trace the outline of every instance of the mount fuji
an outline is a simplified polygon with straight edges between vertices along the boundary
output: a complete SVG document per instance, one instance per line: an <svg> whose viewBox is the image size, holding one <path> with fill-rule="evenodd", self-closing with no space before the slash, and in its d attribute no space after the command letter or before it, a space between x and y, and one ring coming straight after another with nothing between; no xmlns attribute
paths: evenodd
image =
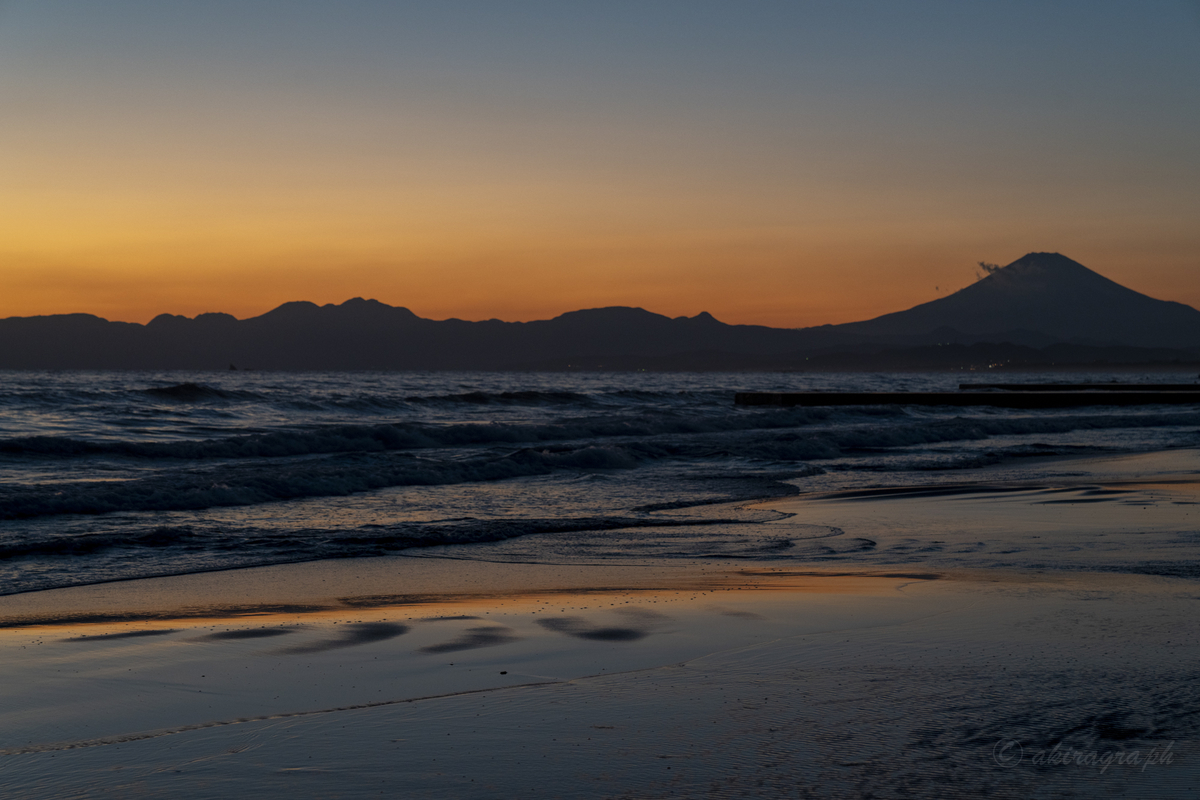
<svg viewBox="0 0 1200 800"><path fill-rule="evenodd" d="M1115 283L1062 254L1037 252L1028 254L952 295L866 321L833 326L835 330L876 340L897 337L923 337L951 332L979 341L1003 341L1042 345L1061 342L1093 345L1178 348L1200 346L1200 311L1184 304L1152 298Z"/></svg>

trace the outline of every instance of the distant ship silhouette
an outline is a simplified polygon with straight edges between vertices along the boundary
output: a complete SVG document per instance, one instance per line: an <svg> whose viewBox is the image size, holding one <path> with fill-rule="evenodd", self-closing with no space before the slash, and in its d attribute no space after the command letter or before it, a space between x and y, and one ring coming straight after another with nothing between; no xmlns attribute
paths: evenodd
<svg viewBox="0 0 1200 800"><path fill-rule="evenodd" d="M0 369L235 369L354 370L670 369L675 370L955 368L973 364L1200 362L1200 311L1179 303L1154 299L1122 286L1057 253L1030 253L959 291L912 308L860 322L796 329L724 324L705 312L692 317L669 318L640 308L614 307L573 311L548 320L527 322L427 320L407 309L357 297L335 306L292 301L260 316L243 320L219 312L193 318L163 314L144 325L109 321L87 314L0 319Z"/></svg>

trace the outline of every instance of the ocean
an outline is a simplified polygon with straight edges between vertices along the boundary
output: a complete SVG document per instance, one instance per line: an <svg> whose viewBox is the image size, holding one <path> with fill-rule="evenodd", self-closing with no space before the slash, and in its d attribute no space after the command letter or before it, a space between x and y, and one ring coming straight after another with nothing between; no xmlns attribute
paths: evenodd
<svg viewBox="0 0 1200 800"><path fill-rule="evenodd" d="M333 558L431 552L453 558L456 544L499 541L530 534L555 534L553 551L527 547L512 558L608 561L643 557L793 559L815 557L757 529L770 515L723 504L800 493L954 482L963 471L993 464L1009 480L1035 479L1049 456L1121 454L1200 446L1200 406L1162 406L1041 410L909 407L751 408L734 406L735 391L953 391L961 380L987 380L978 373L899 374L593 373L298 373L231 372L0 372L0 594L134 578ZM1002 373L1005 382L1180 382L1177 375ZM822 559L850 559L854 554L830 550Z"/></svg>

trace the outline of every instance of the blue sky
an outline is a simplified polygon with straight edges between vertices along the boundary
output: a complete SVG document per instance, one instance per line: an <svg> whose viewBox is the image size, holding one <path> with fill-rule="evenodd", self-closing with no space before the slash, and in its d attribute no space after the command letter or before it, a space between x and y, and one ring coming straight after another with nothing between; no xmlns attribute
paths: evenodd
<svg viewBox="0 0 1200 800"><path fill-rule="evenodd" d="M1194 2L428 2L38 2L0 3L0 220L0 315L86 310L123 320L220 309L244 316L296 298L330 303L364 294L436 317L532 319L590 305L639 305L675 315L707 310L726 320L801 326L863 318L920 302L971 281L976 259L1008 263L1030 250L1058 250L1141 292L1199 305L1200 229L1200 7Z"/></svg>

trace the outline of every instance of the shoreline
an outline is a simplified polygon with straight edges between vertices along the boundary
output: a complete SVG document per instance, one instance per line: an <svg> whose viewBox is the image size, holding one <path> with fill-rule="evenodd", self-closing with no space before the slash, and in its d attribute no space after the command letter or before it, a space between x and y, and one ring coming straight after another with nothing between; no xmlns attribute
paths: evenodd
<svg viewBox="0 0 1200 800"><path fill-rule="evenodd" d="M556 534L533 533L496 541L416 547L386 555L300 561L111 580L0 595L0 629L53 624L56 617L73 624L180 619L220 619L275 612L328 612L347 607L366 607L453 597L494 597L516 589L530 591L529 576L536 575L536 586L549 591L637 591L694 585L753 563L778 569L794 569L795 562L807 563L815 574L876 574L921 566L926 572L998 569L992 564L940 563L937 558L851 558L832 560L824 552L783 562L751 558L667 558L635 554L623 559L532 560L522 546L525 540L548 539ZM669 515L682 509L667 509L653 526L590 532L596 536L627 531L650 537L658 528L741 529L788 535L796 528L828 528L844 535L845 518L869 518L862 510L884 508L888 514L926 514L937 506L921 505L921 501L958 501L980 520L1001 517L1011 529L1010 509L989 508L987 503L1008 495L1020 499L1043 492L1052 499L1033 502L1071 505L1096 502L1096 497L1071 497L1101 486L1104 493L1168 492L1180 506L1200 502L1200 448L1176 448L1108 456L1078 455L1021 458L1019 464L1060 465L1064 471L1037 479L1013 480L1003 474L1013 461L935 475L938 479L920 484L808 491L759 499L700 503L695 507L759 518L741 523L672 522ZM1089 571L1094 565L1047 563L1040 568ZM1102 571L1121 574L1120 567L1109 564ZM945 481L944 475L963 476L967 480ZM802 535L793 544L813 538ZM1126 574L1148 574L1134 569Z"/></svg>
<svg viewBox="0 0 1200 800"><path fill-rule="evenodd" d="M503 539L485 542L434 543L415 546L383 555L324 558L277 562L267 564L224 566L185 572L172 572L154 575L103 579L85 583L0 593L0 616L8 598L69 590L86 590L90 588L144 581L161 581L190 578L201 575L231 573L319 564L356 563L379 560L424 558L467 561L480 564L484 560L471 555L449 555L446 551L461 550L466 553L479 545L500 544L525 537L546 535L540 531ZM1043 456L1011 456L997 463L980 467L924 473L931 476L953 474L980 476L980 480L989 480L989 473L1001 471L1015 464L1073 464L1084 463L1096 465L1112 462L1118 464L1117 471L1122 471L1129 463L1145 459L1168 462L1167 469L1179 469L1179 454L1194 453L1200 455L1200 447L1176 447L1157 450L1098 456L1094 454L1059 454ZM804 501L823 498L836 499L848 497L856 490L837 489L806 491L797 489L795 493L733 500L700 501L689 505L659 510L664 515L660 520L632 529L650 532L655 528L682 525L694 525L698 528L724 524L696 521L675 523L666 514L694 509L757 509L774 510L777 503L793 500ZM968 488L980 482L967 480L958 483ZM940 480L928 485L939 487L950 485ZM996 483L1012 483L1011 479L1001 478ZM879 493L888 492L888 487L879 487ZM609 568L611 564L596 564L597 567ZM1080 477L1078 482L1087 482L1088 477ZM1185 482L1198 478L1180 478ZM495 561L504 564L512 562Z"/></svg>

